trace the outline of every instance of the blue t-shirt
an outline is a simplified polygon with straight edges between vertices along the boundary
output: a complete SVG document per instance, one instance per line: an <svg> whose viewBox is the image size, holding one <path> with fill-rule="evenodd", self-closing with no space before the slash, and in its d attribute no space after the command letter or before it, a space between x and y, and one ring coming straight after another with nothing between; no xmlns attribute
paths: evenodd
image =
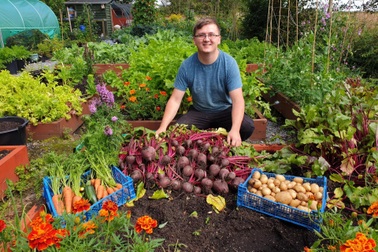
<svg viewBox="0 0 378 252"><path fill-rule="evenodd" d="M230 97L229 92L238 88L242 87L242 83L239 68L235 59L228 54L220 50L219 56L214 63L207 65L201 63L198 58L198 53L196 53L184 60L180 67L174 83L174 87L184 92L188 88L191 94L194 108L203 112L217 112L225 110L232 106L232 102Z"/></svg>

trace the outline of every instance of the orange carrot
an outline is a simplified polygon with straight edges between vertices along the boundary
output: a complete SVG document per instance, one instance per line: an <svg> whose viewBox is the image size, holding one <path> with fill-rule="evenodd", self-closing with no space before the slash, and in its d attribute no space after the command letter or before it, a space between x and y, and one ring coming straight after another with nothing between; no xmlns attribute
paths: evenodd
<svg viewBox="0 0 378 252"><path fill-rule="evenodd" d="M69 186L65 186L62 192L64 205L67 213L71 213L72 211L72 205L73 195L74 195L72 190Z"/></svg>
<svg viewBox="0 0 378 252"><path fill-rule="evenodd" d="M123 187L122 184L118 183L116 183L116 186L117 190L122 188Z"/></svg>
<svg viewBox="0 0 378 252"><path fill-rule="evenodd" d="M91 185L94 186L95 180L96 179L91 179L90 182Z"/></svg>
<svg viewBox="0 0 378 252"><path fill-rule="evenodd" d="M104 190L106 191L103 185L100 184L97 188L96 193L97 199L102 199L104 195Z"/></svg>
<svg viewBox="0 0 378 252"><path fill-rule="evenodd" d="M106 189L108 194L110 195L110 194L114 193L114 189L113 188L109 186L110 187L106 187L108 188Z"/></svg>
<svg viewBox="0 0 378 252"><path fill-rule="evenodd" d="M62 215L64 209L64 205L61 197L63 196L60 194L56 194L52 196L52 201L58 215Z"/></svg>
<svg viewBox="0 0 378 252"><path fill-rule="evenodd" d="M98 188L101 184L101 179L96 178L93 187L94 185L95 190L97 191Z"/></svg>
<svg viewBox="0 0 378 252"><path fill-rule="evenodd" d="M74 195L73 197L72 204L73 204L78 201L82 199L82 197L77 195Z"/></svg>
<svg viewBox="0 0 378 252"><path fill-rule="evenodd" d="M104 198L110 194L108 193L106 188L104 185L103 194L103 198Z"/></svg>

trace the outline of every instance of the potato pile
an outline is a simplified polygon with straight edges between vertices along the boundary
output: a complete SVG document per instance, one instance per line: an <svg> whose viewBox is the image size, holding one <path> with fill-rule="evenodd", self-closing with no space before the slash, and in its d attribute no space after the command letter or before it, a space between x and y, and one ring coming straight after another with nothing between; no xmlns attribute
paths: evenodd
<svg viewBox="0 0 378 252"><path fill-rule="evenodd" d="M319 184L306 182L300 177L294 177L292 181L286 179L285 176L278 174L272 177L268 177L266 174L255 171L248 183L248 191L252 193L270 200L291 206L300 210L310 212L313 210L318 210L321 206L323 195L323 188L318 185Z"/></svg>

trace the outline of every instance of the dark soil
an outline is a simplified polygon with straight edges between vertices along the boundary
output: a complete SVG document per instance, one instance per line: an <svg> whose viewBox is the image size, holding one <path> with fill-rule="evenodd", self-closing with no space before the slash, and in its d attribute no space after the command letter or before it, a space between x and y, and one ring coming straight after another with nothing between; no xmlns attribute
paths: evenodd
<svg viewBox="0 0 378 252"><path fill-rule="evenodd" d="M0 132L3 132L16 129L21 125L22 125L22 123L13 121L1 121L0 124Z"/></svg>
<svg viewBox="0 0 378 252"><path fill-rule="evenodd" d="M195 196L182 193L165 200L153 200L147 198L154 192L150 191L142 198L135 202L135 206L131 209L133 218L139 217L143 215L148 215L157 220L159 224L167 223L162 229L156 228L152 236L154 238L165 238L164 248L156 251L254 251L259 252L267 251L271 252L278 251L303 251L305 246L310 247L317 239L314 232L303 227L262 214L243 207L239 208L236 205L236 200L237 192L232 192L225 196L226 202L226 209L217 214L213 209L211 205L207 204L205 196ZM197 218L190 215L195 212L197 213ZM124 206L119 209L126 211L128 209Z"/></svg>

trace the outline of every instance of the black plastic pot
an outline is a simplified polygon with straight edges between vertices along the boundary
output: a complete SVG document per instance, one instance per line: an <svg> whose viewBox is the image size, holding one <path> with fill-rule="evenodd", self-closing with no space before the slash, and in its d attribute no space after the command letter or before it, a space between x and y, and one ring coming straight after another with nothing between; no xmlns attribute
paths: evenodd
<svg viewBox="0 0 378 252"><path fill-rule="evenodd" d="M28 120L20 117L14 116L7 116L9 117L4 117L0 118L0 124L6 122L12 122L17 123L20 125L12 129L1 131L0 132L0 145L25 145L26 143L26 127L29 122Z"/></svg>

